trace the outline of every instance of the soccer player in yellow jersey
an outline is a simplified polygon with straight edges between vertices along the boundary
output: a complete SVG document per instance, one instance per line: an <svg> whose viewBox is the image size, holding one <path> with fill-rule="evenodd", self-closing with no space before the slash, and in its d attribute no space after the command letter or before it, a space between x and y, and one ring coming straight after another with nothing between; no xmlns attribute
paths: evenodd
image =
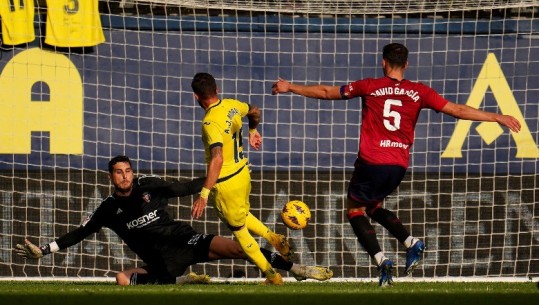
<svg viewBox="0 0 539 305"><path fill-rule="evenodd" d="M257 265L265 275L267 284L283 285L282 276L275 271L260 251L260 247L250 232L267 239L284 257L291 257L290 248L286 237L273 232L258 219L249 212L250 206L249 198L251 189L251 177L243 151L242 127L243 123L242 118L247 116L249 124L249 143L256 151L260 148L262 141L261 136L257 130L260 118L260 110L255 106L232 99L219 99L217 86L214 77L207 73L197 73L191 83L195 98L206 113L202 125L202 137L205 148L207 168L207 176L199 198L194 201L192 209L192 218L199 218L203 213L211 193L212 203L219 212L219 216L232 231L244 251L253 263Z"/></svg>

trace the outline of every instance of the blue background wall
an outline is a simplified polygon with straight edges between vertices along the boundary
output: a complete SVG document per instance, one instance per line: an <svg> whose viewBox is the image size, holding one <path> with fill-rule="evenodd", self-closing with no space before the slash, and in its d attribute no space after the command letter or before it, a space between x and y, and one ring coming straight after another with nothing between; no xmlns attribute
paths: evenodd
<svg viewBox="0 0 539 305"><path fill-rule="evenodd" d="M390 42L404 42L411 51L408 78L429 84L451 101L465 103L488 53L495 53L534 138L538 142L539 58L539 40L532 35L538 32L537 21L410 20L273 18L249 18L245 19L185 17L174 19L154 19L102 16L107 41L86 54L65 53L80 71L84 85L84 156L51 155L47 153L47 133L33 136L33 152L29 155L0 155L0 169L17 168L41 169L49 167L90 169L105 169L108 159L117 154L127 154L136 160L139 169L153 170L174 169L204 169L198 122L203 112L196 104L190 91L190 79L196 72L205 71L212 73L218 80L223 97L233 97L262 107L264 112L261 130L265 139L262 152L249 152L250 162L266 170L329 170L346 168L353 162L357 149L360 100L319 102L289 95L271 96L271 85L279 76L296 82L342 84L360 78L381 76L380 61L381 47ZM440 159L441 154L454 130L455 119L424 110L419 121L411 164L414 171L435 171L489 173L531 173L536 171L536 159L515 159L515 144L507 131L492 144L486 145L472 128L463 148L467 151L462 159ZM488 92L482 106L491 111L498 111L496 100ZM1 53L0 69L23 48ZM40 47L36 41L31 47Z"/></svg>

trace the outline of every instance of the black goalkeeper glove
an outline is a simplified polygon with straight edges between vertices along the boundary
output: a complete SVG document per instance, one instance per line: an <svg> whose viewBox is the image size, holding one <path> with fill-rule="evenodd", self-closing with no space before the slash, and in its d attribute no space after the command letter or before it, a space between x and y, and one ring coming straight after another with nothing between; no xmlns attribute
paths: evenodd
<svg viewBox="0 0 539 305"><path fill-rule="evenodd" d="M38 259L46 255L51 253L49 244L39 247L29 241L29 240L25 239L25 243L24 245L20 244L17 244L15 250L16 254L28 259Z"/></svg>

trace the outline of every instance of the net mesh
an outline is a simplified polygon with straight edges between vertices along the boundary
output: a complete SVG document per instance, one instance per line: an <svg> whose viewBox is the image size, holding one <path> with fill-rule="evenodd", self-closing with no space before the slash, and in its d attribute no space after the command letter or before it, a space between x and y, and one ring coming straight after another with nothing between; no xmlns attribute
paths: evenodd
<svg viewBox="0 0 539 305"><path fill-rule="evenodd" d="M474 123L468 126L433 111L424 111L419 118L410 167L402 184L384 203L385 207L396 212L412 234L428 244L424 260L414 277L526 277L539 275L537 142L539 127L539 55L537 1L117 1L101 1L99 6L106 42L90 48L51 48L44 45L46 1L38 1L35 25L37 39L28 45L2 46L0 61L0 106L7 112L0 133L3 137L23 128L26 133L16 139L31 141L29 153L19 153L20 145L5 141L1 143L0 166L0 275L11 277L113 276L115 272L143 264L113 233L105 229L77 245L35 262L16 257L11 249L26 238L43 245L77 227L111 191L106 169L108 160L119 153L129 155L138 174L156 174L168 179L188 179L206 174L200 137L201 110L193 99L189 81L196 72L207 71L216 77L222 95L258 105L263 111L261 133L264 138L262 151L246 151L253 170L252 212L275 231L289 235L297 254L294 261L305 264L329 266L338 278L376 278L378 272L358 243L345 215L346 190L357 151L362 103L357 99L346 101L318 101L291 95L270 96L271 85L279 76L298 83L323 83L341 85L357 79L382 76L380 54L387 42L403 42L410 50L410 65L405 77L428 84L449 100L517 116L526 128L516 135L489 123ZM50 152L58 137L57 121L66 119L65 107L40 116L43 104L65 100L83 105L81 114L83 133L83 154ZM202 232L233 236L210 207L201 221L190 219L191 197L170 201L171 214ZM314 221L303 231L287 230L278 218L285 201L301 199L310 205ZM261 276L251 263L226 260L194 266L193 270L221 277L243 274L253 278ZM395 261L401 276L406 250L380 226L375 224L383 251ZM32 114L36 129L21 125ZM270 248L263 239L260 246Z"/></svg>

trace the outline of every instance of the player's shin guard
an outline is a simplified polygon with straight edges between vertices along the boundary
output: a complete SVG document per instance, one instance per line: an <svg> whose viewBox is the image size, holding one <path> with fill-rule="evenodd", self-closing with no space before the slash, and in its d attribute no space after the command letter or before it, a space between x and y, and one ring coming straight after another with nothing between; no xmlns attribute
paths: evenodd
<svg viewBox="0 0 539 305"><path fill-rule="evenodd" d="M370 217L381 225L389 231L400 243L404 244L406 238L410 235L406 228L402 224L399 218L392 212L386 209L382 208L377 208L369 214Z"/></svg>
<svg viewBox="0 0 539 305"><path fill-rule="evenodd" d="M372 258L373 256L378 253L382 251L378 242L375 230L363 213L360 212L348 213L348 218L354 232L357 237L359 242Z"/></svg>
<svg viewBox="0 0 539 305"><path fill-rule="evenodd" d="M246 227L241 228L241 229L233 231L233 233L236 238L241 246L244 252L252 263L259 267L262 272L266 273L270 271L268 270L273 270L272 266L262 253L260 247L256 241L249 232Z"/></svg>

